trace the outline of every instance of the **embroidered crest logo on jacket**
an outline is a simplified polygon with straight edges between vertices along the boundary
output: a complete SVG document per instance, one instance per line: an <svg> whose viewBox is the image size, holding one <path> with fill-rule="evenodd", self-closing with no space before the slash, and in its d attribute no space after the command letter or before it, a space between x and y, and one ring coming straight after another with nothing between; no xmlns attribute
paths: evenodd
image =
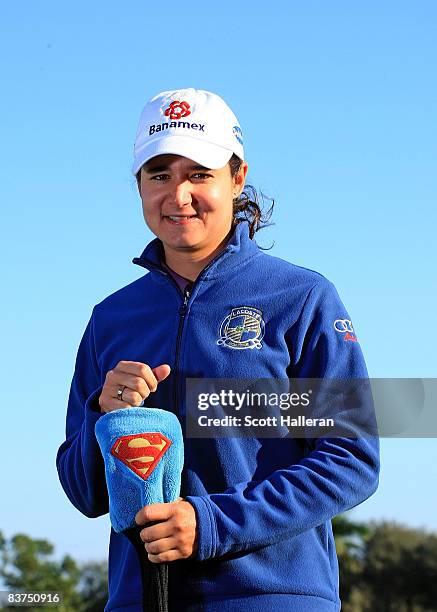
<svg viewBox="0 0 437 612"><path fill-rule="evenodd" d="M243 306L232 309L230 314L224 319L220 327L219 339L217 341L218 346L226 346L233 349L261 349L262 345L261 341L264 336L265 330L265 324L263 320L261 310L251 307Z"/></svg>

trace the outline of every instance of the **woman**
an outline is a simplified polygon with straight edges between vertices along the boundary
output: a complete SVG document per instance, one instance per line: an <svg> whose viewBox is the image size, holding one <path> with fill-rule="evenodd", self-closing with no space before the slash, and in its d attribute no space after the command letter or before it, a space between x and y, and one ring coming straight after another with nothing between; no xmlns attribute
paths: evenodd
<svg viewBox="0 0 437 612"><path fill-rule="evenodd" d="M360 378L368 375L349 317L332 284L320 275L261 252L253 239L261 221L256 203L250 203L243 193L247 171L239 122L223 100L210 92L188 89L160 93L148 102L141 116L135 144L133 172L137 179L146 223L156 236L135 262L150 272L96 305L80 344L68 407L66 440L59 449L57 463L62 486L72 503L89 518L109 512L103 464L93 427L103 412L143 405L171 410L178 416L184 431L186 411L185 384L186 378ZM280 439L238 438L185 438L185 462L180 500L170 504L155 504L138 510L136 519L150 560L155 563L169 562L170 599L173 610L339 610L338 569L330 519L363 501L377 489L379 464L378 443L376 438L333 438L299 439L288 436ZM127 539L112 530L109 557L109 599L106 610L142 610L140 570L135 552Z"/></svg>

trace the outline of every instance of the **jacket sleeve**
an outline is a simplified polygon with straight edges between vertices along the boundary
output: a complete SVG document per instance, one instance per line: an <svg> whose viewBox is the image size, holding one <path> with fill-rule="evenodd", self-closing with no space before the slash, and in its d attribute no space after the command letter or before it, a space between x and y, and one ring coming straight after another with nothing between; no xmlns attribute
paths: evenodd
<svg viewBox="0 0 437 612"><path fill-rule="evenodd" d="M297 535L321 524L366 500L377 489L379 470L379 440L375 436L355 437L320 438L310 441L310 452L297 463L275 470L266 480L241 482L221 493L185 498L195 507L198 527L198 559L202 560L259 548ZM367 378L367 372L362 353L354 333L345 341L345 332L339 324L340 333L334 326L336 320L350 320L333 285L324 279L309 292L299 318L289 331L286 338L291 358L289 378Z"/></svg>
<svg viewBox="0 0 437 612"><path fill-rule="evenodd" d="M94 325L93 312L80 343L77 355L74 374L71 385L68 403L66 423L66 439L58 450L56 463L61 484L72 504L81 512L88 517L93 518L107 513L109 508L103 460L94 431L95 423L101 415L98 402L102 387L100 374L96 356L93 329Z"/></svg>

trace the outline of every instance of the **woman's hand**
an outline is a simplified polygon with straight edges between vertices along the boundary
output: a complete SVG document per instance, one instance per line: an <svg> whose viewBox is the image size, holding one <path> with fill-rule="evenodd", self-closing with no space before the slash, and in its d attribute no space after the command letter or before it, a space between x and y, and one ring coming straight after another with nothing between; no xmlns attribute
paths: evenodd
<svg viewBox="0 0 437 612"><path fill-rule="evenodd" d="M162 563L182 559L186 559L194 555L197 550L197 522L194 507L188 502L180 498L176 501L169 503L158 503L145 506L136 514L135 521L139 526L150 522L159 521L159 523L144 528L140 531L140 536L145 545L149 560L154 563Z"/></svg>
<svg viewBox="0 0 437 612"><path fill-rule="evenodd" d="M169 365L165 364L160 365L152 369L150 366L144 363L131 361L120 361L113 370L109 371L106 376L105 381L99 400L101 411L105 413L122 408L128 408L138 406L152 393L156 391L158 384L168 376L171 369ZM118 396L118 390L123 387L123 391L121 399Z"/></svg>

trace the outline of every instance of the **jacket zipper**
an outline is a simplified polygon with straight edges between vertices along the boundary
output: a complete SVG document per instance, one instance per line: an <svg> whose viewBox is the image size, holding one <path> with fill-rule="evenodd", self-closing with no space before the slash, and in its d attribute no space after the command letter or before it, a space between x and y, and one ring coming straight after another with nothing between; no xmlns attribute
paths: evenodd
<svg viewBox="0 0 437 612"><path fill-rule="evenodd" d="M175 362L174 393L174 403L176 414L180 417L186 415L181 415L179 407L179 403L180 395L179 391L180 381L179 382L180 372L179 362L183 329L188 308L189 299L193 292L196 286L204 276L207 270L219 259L223 256L226 250L220 252L216 257L212 259L202 271L191 286L191 291L185 288L183 295L183 303L179 310L179 322L176 347ZM185 421L181 425L184 432L185 432Z"/></svg>
<svg viewBox="0 0 437 612"><path fill-rule="evenodd" d="M183 294L183 301L182 306L179 307L179 321L176 345L175 361L174 384L174 391L173 395L174 401L174 409L177 415L181 416L179 408L179 385L180 371L179 362L183 329L188 306L189 298L191 294L189 290L186 287Z"/></svg>
<svg viewBox="0 0 437 612"><path fill-rule="evenodd" d="M170 281L177 289L183 299L182 304L179 308L179 321L176 344L174 376L174 389L173 394L174 406L174 410L177 416L181 417L179 406L179 385L180 371L179 362L182 339L182 334L188 308L189 299L195 287L204 275L204 273L227 251L225 249L209 262L207 266L204 268L191 286L191 292L186 287L183 293L177 283L172 276L160 267L153 263L147 260L147 267L137 258L136 262L143 267L153 268L168 277ZM185 423L180 423L184 432Z"/></svg>

